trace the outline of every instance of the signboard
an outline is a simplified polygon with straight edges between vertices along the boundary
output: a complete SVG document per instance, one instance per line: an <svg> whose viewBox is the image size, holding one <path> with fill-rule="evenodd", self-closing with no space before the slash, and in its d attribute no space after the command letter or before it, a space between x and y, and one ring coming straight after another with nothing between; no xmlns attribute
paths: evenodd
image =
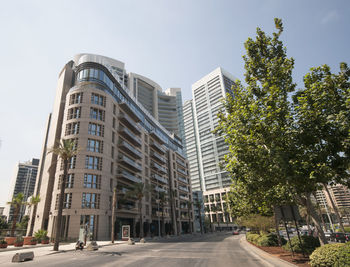
<svg viewBox="0 0 350 267"><path fill-rule="evenodd" d="M294 220L298 221L301 220L301 217L299 213L298 207L295 205L285 205L281 206L276 206L274 209L274 211L278 220L290 221L294 221Z"/></svg>
<svg viewBox="0 0 350 267"><path fill-rule="evenodd" d="M130 237L130 225L122 225L122 240L128 240Z"/></svg>

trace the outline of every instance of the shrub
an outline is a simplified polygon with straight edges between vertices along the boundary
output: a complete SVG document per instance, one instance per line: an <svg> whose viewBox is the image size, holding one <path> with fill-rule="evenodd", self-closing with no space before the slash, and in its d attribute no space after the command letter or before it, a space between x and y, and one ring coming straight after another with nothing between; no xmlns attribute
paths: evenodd
<svg viewBox="0 0 350 267"><path fill-rule="evenodd" d="M246 237L249 242L256 243L257 239L261 236L258 234L247 234L247 235Z"/></svg>
<svg viewBox="0 0 350 267"><path fill-rule="evenodd" d="M337 267L341 267L350 266L350 242L349 242L344 245L339 247L337 261L336 261L334 266Z"/></svg>
<svg viewBox="0 0 350 267"><path fill-rule="evenodd" d="M34 233L34 236L38 241L39 242L47 237L47 231L45 230L40 229L39 231L38 229L38 231Z"/></svg>
<svg viewBox="0 0 350 267"><path fill-rule="evenodd" d="M24 240L22 236L17 236L15 242L16 243L23 243Z"/></svg>
<svg viewBox="0 0 350 267"><path fill-rule="evenodd" d="M344 244L328 244L314 250L314 251L310 256L310 265L313 267L330 267L335 266L335 262L337 261L338 257L338 253L340 249L340 248L344 246Z"/></svg>
<svg viewBox="0 0 350 267"><path fill-rule="evenodd" d="M310 254L318 247L320 246L319 239L312 236L302 236L300 237L302 242L302 247L301 249L298 237L299 236L295 236L291 238L291 242L292 246L294 252L300 253L303 251L302 248L304 249L305 253ZM287 244L282 247L290 252L291 250L289 242Z"/></svg>
<svg viewBox="0 0 350 267"><path fill-rule="evenodd" d="M7 241L4 239L0 239L0 244L7 244Z"/></svg>

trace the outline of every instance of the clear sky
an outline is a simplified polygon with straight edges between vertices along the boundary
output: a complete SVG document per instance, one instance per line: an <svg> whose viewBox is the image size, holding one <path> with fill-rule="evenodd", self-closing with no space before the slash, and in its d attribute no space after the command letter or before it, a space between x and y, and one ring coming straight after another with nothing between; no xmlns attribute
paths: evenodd
<svg viewBox="0 0 350 267"><path fill-rule="evenodd" d="M282 18L285 30L282 37L289 56L295 59L294 77L300 88L302 84L302 77L311 67L329 63L333 71L338 71L339 63L343 61L350 64L349 44L350 40L350 1L317 1L251 0L239 1L203 0L193 1L189 0L105 1L71 0L48 1L13 0L1 2L0 17L0 89L1 96L0 111L0 207L6 202L15 164L40 156L47 115L52 110L58 74L64 65L77 53L94 53L117 59L125 63L127 72L136 72L153 80L165 89L169 87L182 87L183 100L191 99L191 85L220 65L239 79L244 79L244 66L242 58L244 54L244 43L248 37L254 37L257 26L270 34L274 28L274 17Z"/></svg>

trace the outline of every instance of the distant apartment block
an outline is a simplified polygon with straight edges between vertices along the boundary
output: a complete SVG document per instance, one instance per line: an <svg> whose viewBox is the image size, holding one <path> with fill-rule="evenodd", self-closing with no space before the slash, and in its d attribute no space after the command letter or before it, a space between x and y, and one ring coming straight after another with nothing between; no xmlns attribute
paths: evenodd
<svg viewBox="0 0 350 267"><path fill-rule="evenodd" d="M224 155L228 153L228 148L223 139L213 133L214 129L218 126L218 119L217 114L223 107L222 101L231 90L235 79L231 74L221 68L218 68L213 71L196 82L192 86L192 93L193 99L185 102L183 110L184 116L184 120L186 152L190 167L190 172L192 187L193 191L203 191L204 196L212 194L220 194L231 185L229 174L219 166ZM221 219L224 222L223 216L223 202L220 206L222 210L220 213ZM213 219L213 213L211 210L206 215Z"/></svg>
<svg viewBox="0 0 350 267"><path fill-rule="evenodd" d="M182 147L181 139L175 134L179 131L176 127L175 122L159 99L164 98L160 87L154 82L140 75L127 73L122 62L107 57L89 54L80 54L64 66L59 76L54 107L49 122L43 151L54 146L56 140L65 139L75 140L78 153L70 160L64 200L63 222L60 234L63 239L78 239L86 224L94 239L105 240L110 239L112 226L116 229L117 237L121 238L121 225L130 225L131 236L139 236L140 216L138 202L133 198L126 198L125 195L137 182L152 185L152 191L145 194L141 204L142 227L146 236L159 235L158 228L164 229L167 234L187 233L193 226L193 208L186 208L187 203L193 199L189 173L189 165ZM45 228L52 237L56 221L60 183L63 173L63 162L54 154L43 153L40 167L42 171L38 178L35 192L40 193L41 200L34 215L34 231ZM113 188L117 188L117 213L115 225L111 225ZM163 207L159 205L158 197L160 192L166 192L168 199ZM176 101L168 107L173 108L177 105L176 98L171 98Z"/></svg>
<svg viewBox="0 0 350 267"><path fill-rule="evenodd" d="M31 159L33 160L22 163L19 163L16 165L14 174L11 183L10 191L8 199L9 203L18 193L24 193L24 201L26 201L32 195L33 195L38 171L39 159ZM14 210L13 206L6 204L4 214L7 218L10 223L13 218ZM17 221L21 220L25 212L25 206L22 206L20 210L19 215Z"/></svg>

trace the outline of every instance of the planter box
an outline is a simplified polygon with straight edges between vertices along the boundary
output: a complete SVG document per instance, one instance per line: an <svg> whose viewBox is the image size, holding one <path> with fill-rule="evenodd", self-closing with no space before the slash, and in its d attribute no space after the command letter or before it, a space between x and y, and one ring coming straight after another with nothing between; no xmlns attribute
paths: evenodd
<svg viewBox="0 0 350 267"><path fill-rule="evenodd" d="M14 243L16 239L16 237L5 237L5 241L6 241L8 245L14 245Z"/></svg>
<svg viewBox="0 0 350 267"><path fill-rule="evenodd" d="M14 243L14 246L17 247L22 247L23 246L23 242L19 243Z"/></svg>
<svg viewBox="0 0 350 267"><path fill-rule="evenodd" d="M8 244L0 244L0 248L7 248Z"/></svg>
<svg viewBox="0 0 350 267"><path fill-rule="evenodd" d="M49 240L43 240L42 239L41 244L49 244Z"/></svg>
<svg viewBox="0 0 350 267"><path fill-rule="evenodd" d="M23 242L24 245L31 245L31 240L34 238L31 236L26 236L28 237L23 237L24 241Z"/></svg>

